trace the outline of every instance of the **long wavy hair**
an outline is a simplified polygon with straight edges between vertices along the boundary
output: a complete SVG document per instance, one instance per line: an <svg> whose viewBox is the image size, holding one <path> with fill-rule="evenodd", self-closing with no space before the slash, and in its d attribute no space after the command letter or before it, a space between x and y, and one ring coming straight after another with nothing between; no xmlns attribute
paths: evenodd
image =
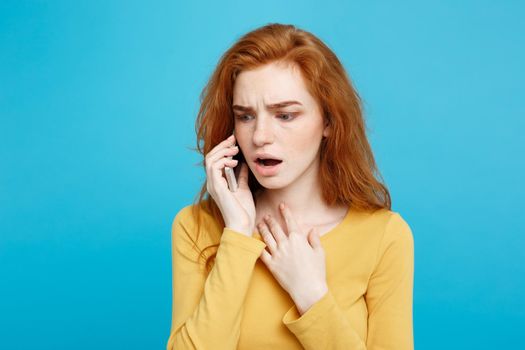
<svg viewBox="0 0 525 350"><path fill-rule="evenodd" d="M293 25L270 23L245 34L222 55L215 70L200 95L200 107L195 125L197 136L197 151L204 157L215 146L231 135L234 125L232 106L234 85L236 78L240 72L257 68L263 65L275 62L293 64L299 67L308 90L320 107L325 121L331 126L330 136L322 138L320 149L320 166L319 173L322 196L327 205L349 205L354 210L374 211L382 208L391 209L391 200L389 192L379 172L369 143L367 139L361 100L342 64L330 48L314 35ZM219 228L223 228L225 224L218 206L208 192L205 183L195 198L192 212L197 223L197 236L195 241L190 236L196 247L201 227L202 211L214 218ZM215 257L218 244L199 249L199 258L204 259L205 269L210 270ZM252 193L261 190L261 186L249 169L249 186ZM209 249L213 252L207 256L204 252ZM240 157L239 166L243 159L242 154L238 153ZM204 159L199 164L205 166Z"/></svg>

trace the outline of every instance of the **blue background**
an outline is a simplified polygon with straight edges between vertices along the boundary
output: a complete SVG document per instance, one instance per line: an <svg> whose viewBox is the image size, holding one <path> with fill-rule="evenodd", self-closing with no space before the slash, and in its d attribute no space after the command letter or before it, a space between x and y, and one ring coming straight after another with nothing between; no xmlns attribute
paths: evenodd
<svg viewBox="0 0 525 350"><path fill-rule="evenodd" d="M503 349L525 344L518 332L525 328L524 203L524 87L525 37L523 1L292 1L183 3L175 1L1 1L0 11L0 349L164 349L169 333L171 310L171 223L178 210L191 202L205 180L204 171L195 164L202 159L188 148L195 147L194 122L199 105L198 96L222 53L245 32L270 22L292 23L317 35L340 57L364 101L371 145L393 198L393 208L412 226L415 242L414 328L416 349Z"/></svg>

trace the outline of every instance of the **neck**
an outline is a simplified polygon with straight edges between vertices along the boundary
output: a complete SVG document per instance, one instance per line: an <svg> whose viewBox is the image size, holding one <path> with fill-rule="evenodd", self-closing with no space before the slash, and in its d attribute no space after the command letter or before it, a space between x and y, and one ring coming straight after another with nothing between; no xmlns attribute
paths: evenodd
<svg viewBox="0 0 525 350"><path fill-rule="evenodd" d="M327 206L322 197L321 190L317 176L303 176L299 180L283 188L273 189L263 188L256 197L256 205L258 209L277 217L281 217L278 206L282 202L284 202L296 218L314 218L328 212L330 208Z"/></svg>

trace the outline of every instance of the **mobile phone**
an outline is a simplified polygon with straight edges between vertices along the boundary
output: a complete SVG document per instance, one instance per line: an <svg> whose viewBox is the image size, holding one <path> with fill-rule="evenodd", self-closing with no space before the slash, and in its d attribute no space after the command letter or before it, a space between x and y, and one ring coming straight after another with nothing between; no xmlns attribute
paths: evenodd
<svg viewBox="0 0 525 350"><path fill-rule="evenodd" d="M228 183L229 189L231 192L235 192L238 188L238 186L235 175L234 170L230 167L225 167L225 171L226 177Z"/></svg>
<svg viewBox="0 0 525 350"><path fill-rule="evenodd" d="M226 166L224 170L226 177L229 189L231 192L235 192L238 188L238 184L236 178L233 168L229 167ZM237 166L241 165L238 161ZM229 159L233 159L233 157L228 157Z"/></svg>

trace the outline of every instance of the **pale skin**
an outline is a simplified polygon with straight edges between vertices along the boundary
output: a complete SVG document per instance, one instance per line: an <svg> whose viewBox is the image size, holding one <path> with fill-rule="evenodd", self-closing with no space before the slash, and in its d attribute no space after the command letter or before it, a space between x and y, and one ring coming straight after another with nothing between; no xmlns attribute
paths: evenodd
<svg viewBox="0 0 525 350"><path fill-rule="evenodd" d="M301 315L324 296L328 290L325 272L326 268L324 251L319 238L342 220L348 210L348 206L328 206L322 199L318 177L321 139L330 135L330 128L325 122L316 100L308 93L300 72L292 66L286 66L272 63L253 70L240 72L235 82L233 98L233 107L235 115L235 138L252 172L263 187L263 191L255 194L255 224L267 246L260 258L282 287L291 297ZM254 159L257 152L267 152L283 160L278 174L270 176L265 176L256 171ZM273 109L267 107L283 101L296 101L299 103ZM245 175L248 170L241 167L241 175ZM243 110L235 106L251 107Z"/></svg>
<svg viewBox="0 0 525 350"><path fill-rule="evenodd" d="M283 203L279 206L286 224L286 229L282 228L274 218L268 214L258 226L259 231L270 251L263 250L260 257L282 287L287 290L293 300L300 315L304 314L308 309L325 295L328 290L326 279L325 254L318 235L312 229L306 232L300 228L286 205Z"/></svg>

